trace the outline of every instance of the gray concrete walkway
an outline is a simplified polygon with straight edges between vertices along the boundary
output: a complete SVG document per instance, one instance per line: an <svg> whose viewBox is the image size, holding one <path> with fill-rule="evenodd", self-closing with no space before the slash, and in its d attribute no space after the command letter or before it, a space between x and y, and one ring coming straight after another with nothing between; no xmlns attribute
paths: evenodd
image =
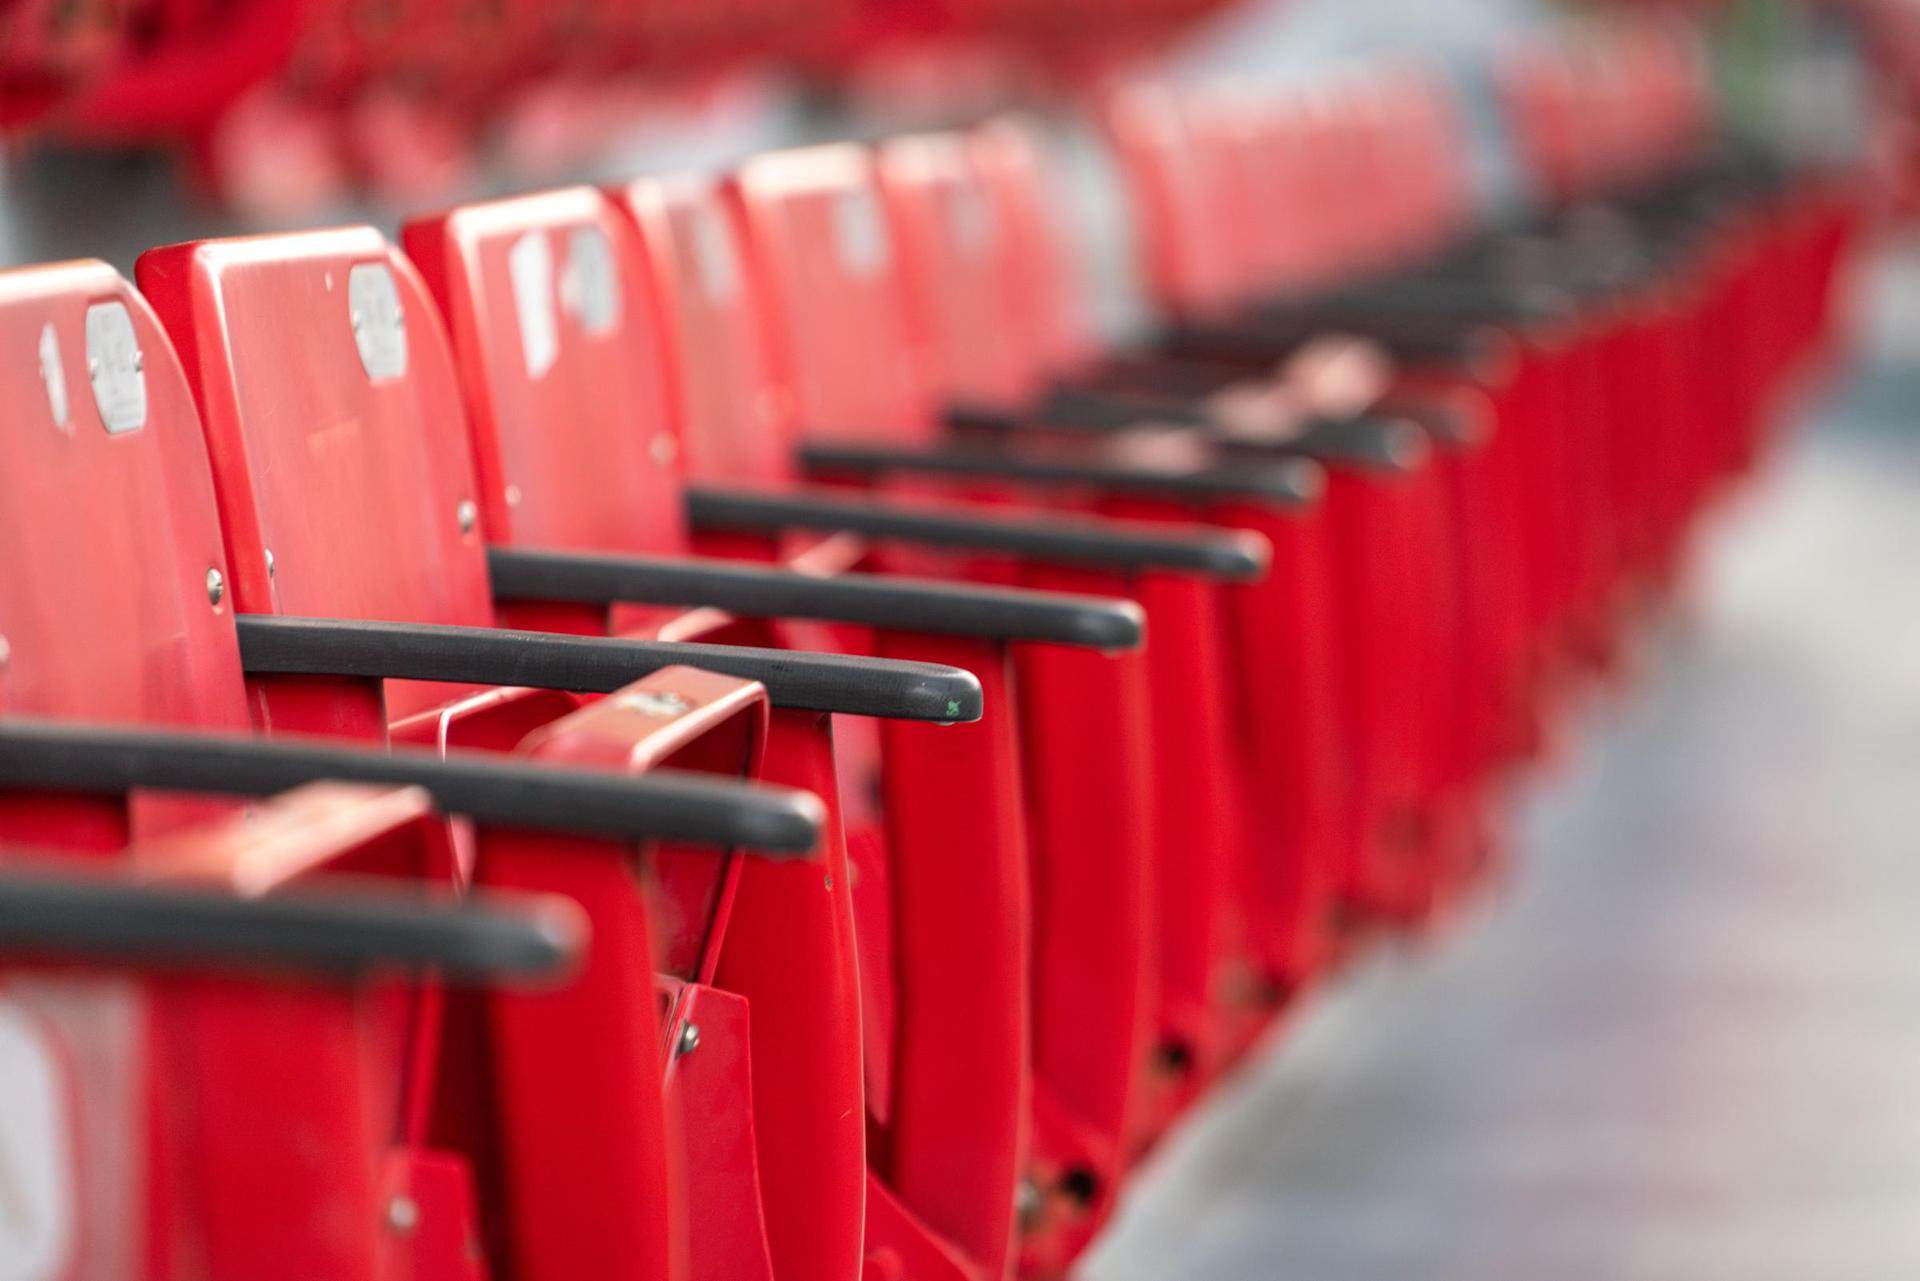
<svg viewBox="0 0 1920 1281"><path fill-rule="evenodd" d="M1809 429L1704 540L1690 612L1652 645L1650 682L1629 705L1598 710L1579 755L1525 805L1522 867L1486 920L1421 954L1384 958L1312 1010L1294 1035L1158 1159L1085 1272L1090 1281L1448 1281L1869 1281L1920 1276L1920 364L1902 321L1920 299L1909 268L1881 273L1878 334L1863 370L1814 411Z"/></svg>

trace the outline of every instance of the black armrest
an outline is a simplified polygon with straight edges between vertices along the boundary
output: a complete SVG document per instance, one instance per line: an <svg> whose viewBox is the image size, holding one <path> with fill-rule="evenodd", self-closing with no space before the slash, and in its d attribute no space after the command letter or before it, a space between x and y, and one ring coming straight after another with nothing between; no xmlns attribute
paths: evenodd
<svg viewBox="0 0 1920 1281"><path fill-rule="evenodd" d="M1477 368L1493 356L1497 338L1484 327L1468 325L1435 325L1400 317L1347 315L1338 319L1301 316L1217 321L1182 320L1173 323L1157 334L1156 347L1177 356L1232 360L1266 369L1310 342L1339 332L1375 341L1400 360Z"/></svg>
<svg viewBox="0 0 1920 1281"><path fill-rule="evenodd" d="M342 979L370 971L427 970L466 982L552 976L574 959L582 943L577 916L563 900L511 899L480 895L461 900L436 899L389 880L333 878L324 889L303 889L251 899L216 889L148 883L45 869L12 868L0 873L0 953L136 964L309 972Z"/></svg>
<svg viewBox="0 0 1920 1281"><path fill-rule="evenodd" d="M1239 380L1272 376L1272 368L1249 368L1245 362L1207 358L1204 354L1184 356L1146 346L1104 352L1098 362L1066 373L1057 379L1052 387L1068 394L1143 394L1161 400L1198 401Z"/></svg>
<svg viewBox="0 0 1920 1281"><path fill-rule="evenodd" d="M1322 477L1312 465L1298 459L1262 465L1228 464L1185 470L1150 468L1110 462L1020 455L999 450L951 446L922 449L856 445L806 444L797 453L804 469L823 475L876 475L905 472L1000 480L1008 482L1084 486L1113 493L1153 496L1201 504L1228 501L1252 501L1298 507L1317 500Z"/></svg>
<svg viewBox="0 0 1920 1281"><path fill-rule="evenodd" d="M944 424L955 429L1011 430L1026 426L1031 420L1032 415L1022 409L1013 409L977 402L953 401L942 407L941 413Z"/></svg>
<svg viewBox="0 0 1920 1281"><path fill-rule="evenodd" d="M1142 522L996 512L993 508L951 505L904 505L822 491L769 494L698 488L687 491L686 510L695 528L773 534L789 530L856 533L870 538L982 553L1003 553L1034 562L1094 566L1129 571L1156 569L1182 571L1238 581L1257 578L1265 571L1269 553L1262 540L1233 531L1185 534Z"/></svg>
<svg viewBox="0 0 1920 1281"><path fill-rule="evenodd" d="M254 675L293 674L413 679L610 693L665 666L687 665L763 683L775 705L805 710L946 723L978 720L983 711L983 691L973 674L945 665L736 646L598 638L504 629L240 614L236 619L244 669Z"/></svg>
<svg viewBox="0 0 1920 1281"><path fill-rule="evenodd" d="M553 768L511 757L468 752L440 756L422 751L369 751L336 744L173 731L149 731L9 718L0 721L0 787L118 795L139 788L259 797L320 780L418 786L444 811L494 825L640 840L673 839L726 848L740 846L768 852L809 853L816 841L823 813L816 797L793 789L737 783L690 772L659 770L636 776L600 771Z"/></svg>
<svg viewBox="0 0 1920 1281"><path fill-rule="evenodd" d="M1274 446L1281 451L1301 454L1329 465L1345 465L1392 472L1412 472L1425 464L1432 454L1431 443L1425 431L1413 421L1392 416L1368 415L1349 418L1324 418L1311 421L1300 434Z"/></svg>
<svg viewBox="0 0 1920 1281"><path fill-rule="evenodd" d="M949 404L942 412L947 425L957 430L1009 431L1047 429L1111 430L1137 426L1145 422L1200 427L1211 426L1212 420L1202 407L1178 400L1057 383L1030 412L964 403Z"/></svg>
<svg viewBox="0 0 1920 1281"><path fill-rule="evenodd" d="M1048 390L1034 416L1042 424L1105 430L1121 429L1147 422L1209 428L1217 424L1205 407L1192 400L1120 391L1102 391L1090 388L1057 384Z"/></svg>
<svg viewBox="0 0 1920 1281"><path fill-rule="evenodd" d="M1192 402L1165 402L1149 397L1060 388L1049 397L1047 404L1077 406L1067 412L1078 415L1077 427L1098 431L1124 429L1146 421L1169 422L1173 415L1155 410L1161 404L1178 411L1178 419L1216 440L1221 449L1233 455L1253 460L1278 456L1307 457L1319 462L1405 472L1420 466L1429 453L1428 442L1420 428L1412 422L1372 415L1310 421L1296 434L1270 441L1231 436L1224 426ZM1010 430L1035 425L1008 415L994 422L997 429Z"/></svg>
<svg viewBox="0 0 1920 1281"><path fill-rule="evenodd" d="M1440 279L1385 281L1301 304L1288 304L1260 311L1261 319L1286 324L1314 324L1334 328L1372 323L1491 324L1520 326L1567 319L1572 314L1575 300L1562 290L1546 284L1513 283L1492 279Z"/></svg>
<svg viewBox="0 0 1920 1281"><path fill-rule="evenodd" d="M604 555L494 547L487 552L493 585L497 598L606 604L628 602L711 607L757 618L796 618L1010 641L1043 642L1116 650L1139 647L1144 634L1144 614L1132 601L864 574L819 577L779 567L728 561Z"/></svg>

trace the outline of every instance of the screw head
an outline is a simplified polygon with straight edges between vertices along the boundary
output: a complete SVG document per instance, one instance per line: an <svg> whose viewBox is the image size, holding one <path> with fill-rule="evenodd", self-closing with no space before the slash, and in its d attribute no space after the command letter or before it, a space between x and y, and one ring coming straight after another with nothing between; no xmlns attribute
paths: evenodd
<svg viewBox="0 0 1920 1281"><path fill-rule="evenodd" d="M1077 1207L1084 1210L1093 1204L1100 1191L1099 1180L1092 1170L1077 1165L1068 1168L1061 1176L1058 1182L1058 1189Z"/></svg>
<svg viewBox="0 0 1920 1281"><path fill-rule="evenodd" d="M270 548L263 548L266 570L270 579L274 579L276 572L276 563L274 555Z"/></svg>
<svg viewBox="0 0 1920 1281"><path fill-rule="evenodd" d="M477 523L477 506L472 499L462 499L456 509L456 518L459 529L464 534L472 532Z"/></svg>
<svg viewBox="0 0 1920 1281"><path fill-rule="evenodd" d="M387 1202L385 1218L388 1228L398 1235L411 1235L419 1225L421 1215L418 1203L408 1196L396 1195Z"/></svg>
<svg viewBox="0 0 1920 1281"><path fill-rule="evenodd" d="M208 598L212 606L217 607L221 604L224 598L225 588L224 576L218 568L208 568L205 581Z"/></svg>
<svg viewBox="0 0 1920 1281"><path fill-rule="evenodd" d="M697 1024L688 1022L683 1025L675 1046L676 1057L688 1055L697 1049L700 1042L700 1030Z"/></svg>

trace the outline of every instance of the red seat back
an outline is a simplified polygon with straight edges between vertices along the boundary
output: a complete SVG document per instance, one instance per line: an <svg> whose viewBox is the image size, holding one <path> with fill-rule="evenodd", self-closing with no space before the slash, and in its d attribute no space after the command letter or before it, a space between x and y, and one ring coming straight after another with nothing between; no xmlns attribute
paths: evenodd
<svg viewBox="0 0 1920 1281"><path fill-rule="evenodd" d="M916 345L925 354L927 371L944 396L963 403L1002 406L1027 404L1045 385L1044 349L1032 345L1032 335L1006 319L1024 310L1026 300L1014 292L1021 287L996 207L979 173L964 134L925 134L893 139L878 148L876 170L894 232Z"/></svg>
<svg viewBox="0 0 1920 1281"><path fill-rule="evenodd" d="M189 243L152 250L136 264L139 282L175 340L202 413L227 542L234 607L242 612L474 625L493 621L474 479L458 379L434 305L417 273L379 233L368 227ZM396 716L438 697L434 690L397 691Z"/></svg>
<svg viewBox="0 0 1920 1281"><path fill-rule="evenodd" d="M209 600L209 574L227 577L205 454L192 398L170 345L144 300L106 263L81 262L0 273L0 393L11 407L9 430L0 435L0 541L9 564L0 581L0 629L10 658L0 673L0 708L14 713L104 721L243 727L246 716L229 602Z"/></svg>
<svg viewBox="0 0 1920 1281"><path fill-rule="evenodd" d="M1253 295L1306 290L1331 281L1346 268L1346 247L1366 233L1352 199L1335 196L1341 181L1351 182L1351 131L1332 106L1270 96L1242 87L1201 95L1186 105L1186 145L1198 154L1193 164L1205 189L1196 199L1204 203L1208 222L1186 228L1183 235L1217 238L1231 255L1227 274L1241 277L1238 286L1221 292L1210 301L1227 304ZM1344 167L1350 171L1344 180L1332 178Z"/></svg>
<svg viewBox="0 0 1920 1281"><path fill-rule="evenodd" d="M797 429L794 398L779 376L776 345L759 296L759 282L746 264L737 223L717 181L690 176L640 178L613 192L613 199L636 228L658 295L660 313L677 355L684 463L688 477L698 481L777 486L793 480L792 455Z"/></svg>
<svg viewBox="0 0 1920 1281"><path fill-rule="evenodd" d="M473 205L408 223L403 242L442 309L459 362L471 426L483 526L494 543L669 553L685 550L673 401L654 293L632 226L593 188L572 189Z"/></svg>
<svg viewBox="0 0 1920 1281"><path fill-rule="evenodd" d="M1006 276L1001 285L1017 303L1009 317L1023 349L1053 369L1067 368L1091 358L1099 345L1086 310L1084 284L1060 219L1062 204L1046 179L1047 158L1042 140L1028 123L1005 116L974 129L967 138L971 159L993 205L992 220L995 240Z"/></svg>
<svg viewBox="0 0 1920 1281"><path fill-rule="evenodd" d="M1236 245L1229 211L1222 208L1223 184L1214 170L1223 157L1213 147L1202 147L1191 134L1184 98L1164 85L1134 85L1112 97L1104 117L1130 199L1143 272L1157 306L1174 313L1214 310L1240 299L1249 283L1242 272L1249 256L1245 244Z"/></svg>
<svg viewBox="0 0 1920 1281"><path fill-rule="evenodd" d="M1540 196L1560 203L1650 178L1683 159L1698 143L1711 116L1711 78L1697 40L1682 28L1653 19L1620 18L1589 30L1580 43L1533 41L1510 49L1497 68L1497 89L1521 159Z"/></svg>
<svg viewBox="0 0 1920 1281"><path fill-rule="evenodd" d="M1132 197L1145 272L1159 307L1174 314L1215 311L1264 295L1306 292L1390 268L1435 249L1458 229L1465 206L1464 168L1456 125L1442 87L1432 74L1410 63L1354 74L1328 84L1278 93L1238 83L1179 90L1160 85L1133 85L1113 95L1106 112L1111 139Z"/></svg>
<svg viewBox="0 0 1920 1281"><path fill-rule="evenodd" d="M1395 175L1403 195L1398 201L1386 202L1408 234L1413 252L1441 247L1465 234L1476 213L1466 133L1457 98L1438 68L1414 63L1387 72L1385 90L1394 106L1395 118L1384 140L1389 152L1381 166L1390 179Z"/></svg>
<svg viewBox="0 0 1920 1281"><path fill-rule="evenodd" d="M909 342L899 258L877 190L871 155L861 147L842 144L763 154L741 165L730 185L746 229L750 255L772 323L776 369L793 392L796 417L810 438L924 444L940 431L925 370L925 351Z"/></svg>
<svg viewBox="0 0 1920 1281"><path fill-rule="evenodd" d="M0 713L101 722L244 728L249 720L232 621L228 572L199 423L179 363L151 311L123 278L102 262L78 262L0 273L0 392L11 407L8 430L0 434L0 551L8 562L0 590ZM131 837L204 814L207 807L142 795L128 805L102 798L15 794L0 799L0 831L17 839L72 848L118 850Z"/></svg>

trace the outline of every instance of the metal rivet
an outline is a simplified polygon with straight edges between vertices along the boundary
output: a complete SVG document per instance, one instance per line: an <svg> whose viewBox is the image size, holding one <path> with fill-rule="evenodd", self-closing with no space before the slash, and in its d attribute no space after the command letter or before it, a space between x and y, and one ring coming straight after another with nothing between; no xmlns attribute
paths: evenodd
<svg viewBox="0 0 1920 1281"><path fill-rule="evenodd" d="M137 350L134 354L132 367L135 373L143 372L144 367L144 353Z"/></svg>
<svg viewBox="0 0 1920 1281"><path fill-rule="evenodd" d="M210 603L216 607L220 605L224 597L225 588L224 577L219 569L211 568L207 571L206 580L206 590Z"/></svg>
<svg viewBox="0 0 1920 1281"><path fill-rule="evenodd" d="M274 555L270 548L263 548L266 570L270 579L274 578L276 573L276 563Z"/></svg>
<svg viewBox="0 0 1920 1281"><path fill-rule="evenodd" d="M477 523L477 505L470 499L462 499L458 505L456 511L456 517L459 529L463 534L472 532Z"/></svg>
<svg viewBox="0 0 1920 1281"><path fill-rule="evenodd" d="M1016 1220L1023 1231L1031 1231L1037 1222L1044 1205L1043 1195L1040 1188L1029 1176L1021 1180L1016 1191L1015 1202Z"/></svg>
<svg viewBox="0 0 1920 1281"><path fill-rule="evenodd" d="M386 1209L386 1222L390 1230L401 1235L411 1235L417 1228L420 1221L420 1208L412 1198L402 1195L397 1195L389 1200Z"/></svg>
<svg viewBox="0 0 1920 1281"><path fill-rule="evenodd" d="M675 1049L676 1056L682 1056L692 1053L698 1046L700 1042L700 1031L698 1025L692 1022L687 1022L683 1026L677 1041Z"/></svg>
<svg viewBox="0 0 1920 1281"><path fill-rule="evenodd" d="M829 873L824 875L824 887L829 891L833 889L834 885L833 876Z"/></svg>

